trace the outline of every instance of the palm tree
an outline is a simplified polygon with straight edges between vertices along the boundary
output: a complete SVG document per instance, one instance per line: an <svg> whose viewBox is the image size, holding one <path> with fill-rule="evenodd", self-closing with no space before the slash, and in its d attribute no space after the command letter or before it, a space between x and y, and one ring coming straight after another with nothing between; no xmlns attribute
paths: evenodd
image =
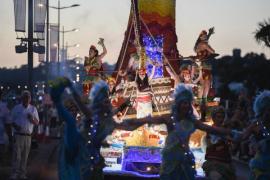
<svg viewBox="0 0 270 180"><path fill-rule="evenodd" d="M258 25L258 29L255 32L255 38L256 40L259 44L263 42L265 45L265 46L270 48L270 17L267 22L266 20L262 22L261 21Z"/></svg>

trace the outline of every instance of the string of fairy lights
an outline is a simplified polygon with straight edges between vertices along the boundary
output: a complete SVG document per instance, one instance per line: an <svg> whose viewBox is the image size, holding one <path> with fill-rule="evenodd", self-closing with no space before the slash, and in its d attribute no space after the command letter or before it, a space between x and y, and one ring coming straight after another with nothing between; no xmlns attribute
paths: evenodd
<svg viewBox="0 0 270 180"><path fill-rule="evenodd" d="M195 158L189 147L183 143L184 141L181 136L179 136L179 140L184 151L185 151L184 154L186 158L192 165L192 169L196 172L195 167ZM178 129L176 128L177 124L177 123L174 117L172 115L171 118L173 122L174 129ZM183 126L182 128L184 128Z"/></svg>
<svg viewBox="0 0 270 180"><path fill-rule="evenodd" d="M263 137L268 138L270 137L270 133L267 127L264 125L262 120L258 120L260 121L257 121L257 125L261 127L261 129Z"/></svg>
<svg viewBox="0 0 270 180"><path fill-rule="evenodd" d="M98 142L96 136L97 138L97 131L99 124L99 115L95 114L92 119L92 124L90 126L88 134L88 142L87 147L89 152L90 164L90 170L93 170L95 164L98 163L99 159L99 150L97 147L96 149L97 145Z"/></svg>

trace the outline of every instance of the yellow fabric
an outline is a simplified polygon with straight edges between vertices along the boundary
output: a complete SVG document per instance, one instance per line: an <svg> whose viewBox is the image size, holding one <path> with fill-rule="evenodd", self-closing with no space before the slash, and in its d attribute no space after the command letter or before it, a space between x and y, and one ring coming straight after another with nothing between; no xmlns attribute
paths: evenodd
<svg viewBox="0 0 270 180"><path fill-rule="evenodd" d="M166 17L164 16L169 16L174 19L175 17L175 0L139 0L139 10L145 13L149 14L153 13L157 13L161 16Z"/></svg>

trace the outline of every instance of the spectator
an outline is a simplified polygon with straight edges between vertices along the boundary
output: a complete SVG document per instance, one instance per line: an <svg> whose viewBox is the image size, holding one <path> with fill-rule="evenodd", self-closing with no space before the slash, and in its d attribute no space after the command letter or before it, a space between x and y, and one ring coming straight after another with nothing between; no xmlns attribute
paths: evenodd
<svg viewBox="0 0 270 180"><path fill-rule="evenodd" d="M269 119L270 115L270 92L269 90L265 90L257 96L254 102L253 109L255 113L255 119L244 132L241 140L245 139L251 136L253 136L254 142L254 149L256 152L256 154L253 159L250 160L249 164L251 172L251 174L250 179L255 180L261 179L263 180L270 179L270 154L269 156L270 148L270 123Z"/></svg>
<svg viewBox="0 0 270 180"><path fill-rule="evenodd" d="M12 113L13 126L15 130L14 133L14 139L15 139L13 147L12 173L10 179L27 179L26 173L27 161L30 150L31 144L31 135L33 131L34 125L38 125L39 121L39 118L38 113L36 107L35 107L30 104L31 100L31 95L29 91L23 91L22 94L21 99L21 103L17 105L13 108Z"/></svg>
<svg viewBox="0 0 270 180"><path fill-rule="evenodd" d="M206 160L202 166L204 170L207 177L211 180L217 179L232 180L236 179L235 172L235 170L232 164L231 160L231 156L229 148L229 141L224 138L223 138L207 133L206 139L207 145L206 153L205 158ZM221 106L215 108L212 112L213 126L216 127L223 127L223 125L225 117L225 109Z"/></svg>
<svg viewBox="0 0 270 180"><path fill-rule="evenodd" d="M9 108L8 110L6 103L5 104L2 100L2 92L0 89L0 162L3 162L3 159L5 151L5 143L6 145L5 136L5 131L8 136L10 141L8 142L11 142L11 125L10 127L11 121L9 112Z"/></svg>
<svg viewBox="0 0 270 180"><path fill-rule="evenodd" d="M250 123L250 119L252 118L252 111L251 104L248 98L247 99L247 94L243 89L239 94L239 95L236 107L233 115L229 123L230 128L235 129L239 131L243 131L248 127ZM235 143L233 144L232 149L233 153L236 154L237 154L239 150L239 157L241 160L245 160L245 161L249 159L248 151L248 147L249 141L248 139L237 143Z"/></svg>

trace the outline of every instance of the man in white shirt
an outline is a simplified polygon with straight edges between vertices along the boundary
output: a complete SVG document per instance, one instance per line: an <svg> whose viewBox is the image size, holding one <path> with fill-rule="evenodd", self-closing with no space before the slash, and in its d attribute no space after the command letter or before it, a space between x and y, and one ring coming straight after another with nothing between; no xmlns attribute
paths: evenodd
<svg viewBox="0 0 270 180"><path fill-rule="evenodd" d="M5 147L6 143L5 134L6 134L10 137L11 137L11 130L10 126L12 122L11 122L9 109L7 107L6 103L2 102L2 92L0 89L0 163L3 162L3 159L5 151ZM9 138L10 141L11 138Z"/></svg>
<svg viewBox="0 0 270 180"><path fill-rule="evenodd" d="M30 150L31 144L31 135L33 131L34 125L38 125L39 121L38 113L36 107L35 107L30 104L31 100L31 95L29 91L23 91L22 93L21 100L21 104L16 105L13 109L11 114L12 114L13 125L14 129L14 133L15 141L13 147L12 174L10 178L11 179L27 179L26 174L27 161Z"/></svg>

